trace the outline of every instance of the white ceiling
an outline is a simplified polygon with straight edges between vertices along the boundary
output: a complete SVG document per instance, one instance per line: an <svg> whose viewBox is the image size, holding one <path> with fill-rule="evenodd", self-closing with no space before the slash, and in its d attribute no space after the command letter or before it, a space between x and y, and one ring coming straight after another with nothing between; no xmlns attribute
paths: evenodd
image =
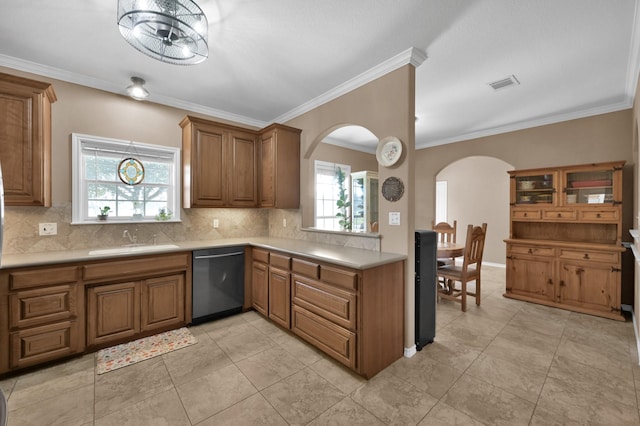
<svg viewBox="0 0 640 426"><path fill-rule="evenodd" d="M288 120L402 65L412 57L428 57L416 70L416 147L421 148L607 112L630 108L639 70L638 0L295 0L196 0L208 16L210 57L204 62L190 67L162 63L140 53L121 38L116 23L116 0L0 0L0 65L122 94L132 75L146 79L151 101L257 126ZM521 84L494 92L488 83L514 74ZM376 142L345 130L346 139L360 140L361 149L370 151Z"/></svg>

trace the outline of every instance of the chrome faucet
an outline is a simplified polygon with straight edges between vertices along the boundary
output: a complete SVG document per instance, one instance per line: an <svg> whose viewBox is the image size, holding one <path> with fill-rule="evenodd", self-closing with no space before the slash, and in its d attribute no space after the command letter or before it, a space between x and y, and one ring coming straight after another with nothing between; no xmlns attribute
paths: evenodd
<svg viewBox="0 0 640 426"><path fill-rule="evenodd" d="M133 234L126 229L125 229L123 233L123 238L128 238L130 242L130 243L135 244L137 243L137 237L135 233L135 231Z"/></svg>

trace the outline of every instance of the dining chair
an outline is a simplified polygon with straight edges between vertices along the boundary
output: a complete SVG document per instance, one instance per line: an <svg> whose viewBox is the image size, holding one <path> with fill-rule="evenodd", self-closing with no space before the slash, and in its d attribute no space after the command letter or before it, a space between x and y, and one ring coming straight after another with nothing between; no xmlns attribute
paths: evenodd
<svg viewBox="0 0 640 426"><path fill-rule="evenodd" d="M432 221L432 230L436 232L437 243L443 243L445 242L456 243L456 239L457 221L453 220L453 226L446 222L440 222L435 225L435 221ZM455 264L455 258L437 258L437 265L438 267Z"/></svg>
<svg viewBox="0 0 640 426"><path fill-rule="evenodd" d="M439 289L438 296L461 303L462 312L466 311L468 295L475 297L476 305L480 305L481 299L481 268L486 232L487 224L484 223L480 226L468 225L462 265L445 265L437 269L438 278L444 282L444 288ZM475 280L475 292L468 291L468 283ZM460 289L455 285L458 281L460 284Z"/></svg>

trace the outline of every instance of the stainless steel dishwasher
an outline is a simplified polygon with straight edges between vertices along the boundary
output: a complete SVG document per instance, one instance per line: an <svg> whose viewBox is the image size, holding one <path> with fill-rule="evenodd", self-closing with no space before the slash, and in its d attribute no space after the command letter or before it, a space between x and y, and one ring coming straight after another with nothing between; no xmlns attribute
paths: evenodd
<svg viewBox="0 0 640 426"><path fill-rule="evenodd" d="M244 300L244 246L232 246L193 251L192 288L192 323L199 323L241 312Z"/></svg>

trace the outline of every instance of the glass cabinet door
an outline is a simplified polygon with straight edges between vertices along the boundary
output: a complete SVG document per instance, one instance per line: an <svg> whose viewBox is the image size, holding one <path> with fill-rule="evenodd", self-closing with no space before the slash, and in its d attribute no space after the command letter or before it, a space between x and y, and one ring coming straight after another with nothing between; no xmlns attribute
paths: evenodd
<svg viewBox="0 0 640 426"><path fill-rule="evenodd" d="M554 176L553 172L548 174L528 175L519 175L515 177L515 204L521 205L534 204L552 204L554 201L553 197L555 192L554 185Z"/></svg>
<svg viewBox="0 0 640 426"><path fill-rule="evenodd" d="M603 170L592 170L584 171L566 172L565 177L565 186L563 196L563 204L594 204L613 203L614 199L613 180L613 169Z"/></svg>

